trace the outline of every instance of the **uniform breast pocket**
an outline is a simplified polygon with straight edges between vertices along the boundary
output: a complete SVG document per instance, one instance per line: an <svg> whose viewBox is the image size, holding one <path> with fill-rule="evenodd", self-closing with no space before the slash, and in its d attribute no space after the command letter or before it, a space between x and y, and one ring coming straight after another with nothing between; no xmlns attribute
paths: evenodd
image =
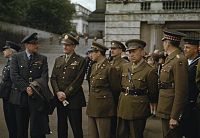
<svg viewBox="0 0 200 138"><path fill-rule="evenodd" d="M172 77L171 77L173 72L172 71L172 66L169 66L165 67L161 70L160 79L161 82L167 82L172 81Z"/></svg>
<svg viewBox="0 0 200 138"><path fill-rule="evenodd" d="M42 68L42 64L34 64L33 63L32 68L36 70L40 70Z"/></svg>
<svg viewBox="0 0 200 138"><path fill-rule="evenodd" d="M121 82L124 87L125 84L125 86L130 83L128 76L128 73L122 73L122 81Z"/></svg>
<svg viewBox="0 0 200 138"><path fill-rule="evenodd" d="M75 71L77 68L77 66L73 65L71 65L67 67L68 70Z"/></svg>
<svg viewBox="0 0 200 138"><path fill-rule="evenodd" d="M133 77L133 82L135 86L136 89L139 89L147 87L146 86L146 80L144 76L140 76L142 77Z"/></svg>
<svg viewBox="0 0 200 138"><path fill-rule="evenodd" d="M28 72L28 68L27 65L25 65L21 64L20 66L19 64L19 68L20 74L24 74L23 75L27 73Z"/></svg>
<svg viewBox="0 0 200 138"><path fill-rule="evenodd" d="M39 64L34 65L34 63L30 70L32 71L33 76L36 76L41 74L42 70L42 66L43 65Z"/></svg>
<svg viewBox="0 0 200 138"><path fill-rule="evenodd" d="M64 68L64 70L69 77L76 77L77 73L79 72L78 68L79 67L75 65L71 65L69 66Z"/></svg>
<svg viewBox="0 0 200 138"><path fill-rule="evenodd" d="M100 76L96 78L95 83L96 86L106 86L104 85L109 84L107 82L107 78L104 76Z"/></svg>

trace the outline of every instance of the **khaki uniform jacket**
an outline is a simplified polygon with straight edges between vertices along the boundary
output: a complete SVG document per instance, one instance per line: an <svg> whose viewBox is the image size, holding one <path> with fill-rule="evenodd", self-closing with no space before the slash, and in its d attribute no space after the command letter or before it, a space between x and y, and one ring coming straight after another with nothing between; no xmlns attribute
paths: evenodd
<svg viewBox="0 0 200 138"><path fill-rule="evenodd" d="M167 57L165 62L161 70L160 78L160 82L170 83L174 83L174 88L168 89L160 89L159 96L159 98L157 110L157 116L162 118L167 119L173 118L174 119L179 120L182 115L183 110L187 99L188 85L188 63L186 57L183 56L179 50L176 50Z"/></svg>
<svg viewBox="0 0 200 138"><path fill-rule="evenodd" d="M51 83L53 90L54 94L56 95L57 92L62 91L66 94L67 99L65 100L68 100L69 104L67 107L71 109L78 108L80 108L87 105L86 104L85 97L83 92L82 85L84 78L85 73L86 63L84 58L74 53L71 56L67 62L65 60L65 55L56 58L52 73L51 78Z"/></svg>
<svg viewBox="0 0 200 138"><path fill-rule="evenodd" d="M121 55L116 57L110 61L111 66L113 66L117 71L116 76L118 76L118 78L121 78L121 74L123 65L124 64L129 62L123 58L121 58ZM118 100L120 92L116 93L114 93L114 97L116 105L118 105ZM120 90L118 91L121 91L121 87Z"/></svg>
<svg viewBox="0 0 200 138"><path fill-rule="evenodd" d="M123 65L124 64L129 62L123 58L120 57L122 56L119 56L110 61L111 66L115 67L117 71L117 73L118 71L120 76L121 74L121 72Z"/></svg>
<svg viewBox="0 0 200 138"><path fill-rule="evenodd" d="M87 115L91 117L110 117L116 115L116 106L114 102L114 97L112 96L116 94L114 93L119 93L120 87L120 80L116 75L116 69L112 67L107 59L105 59L98 69L95 68L97 63L93 64L92 66L92 70L90 78L90 88L88 104L87 109Z"/></svg>
<svg viewBox="0 0 200 138"><path fill-rule="evenodd" d="M133 70L131 69L132 67L132 63L130 63L124 64L122 71L122 79L121 84L124 89L128 88L133 89L134 86L136 88L134 89L147 90L147 94L145 95L137 96L129 94L126 95L125 93L121 92L119 99L118 108L118 117L129 120L138 119L142 119L148 117L150 114L150 103L157 103L158 95L158 90L157 85L158 77L154 68L144 61L138 66L138 67ZM129 75L131 75L132 82L129 79ZM128 68L131 72L132 70L131 74L128 72Z"/></svg>

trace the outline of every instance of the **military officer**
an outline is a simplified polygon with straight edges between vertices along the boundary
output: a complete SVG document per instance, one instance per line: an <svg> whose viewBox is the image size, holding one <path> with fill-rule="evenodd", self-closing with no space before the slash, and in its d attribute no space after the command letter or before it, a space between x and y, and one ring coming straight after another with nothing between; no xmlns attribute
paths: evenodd
<svg viewBox="0 0 200 138"><path fill-rule="evenodd" d="M162 68L161 71L159 81L160 79L159 86L160 90L159 93L159 98L157 110L157 116L161 118L162 120L162 125L163 137L170 138L175 138L180 137L180 129L179 125L180 121L187 98L188 88L188 63L186 58L181 52L179 47L181 39L184 35L183 33L177 32L167 30L165 31L164 32L164 37L162 38L164 50L166 51L168 55Z"/></svg>
<svg viewBox="0 0 200 138"><path fill-rule="evenodd" d="M111 42L110 52L111 50L111 58L110 62L113 67L115 67L118 73L115 75L120 75L117 77L121 77L121 69L123 64L129 62L124 58L122 58L122 53L126 51L126 48L124 44L119 41L113 40ZM114 138L116 137L116 130L117 122L117 118L115 115L112 119L111 128L111 137ZM116 106L117 107L119 95L119 93L115 93L118 95L114 95ZM121 91L120 89L119 91Z"/></svg>
<svg viewBox="0 0 200 138"><path fill-rule="evenodd" d="M3 108L5 120L8 130L9 134L9 138L17 138L17 133L16 129L17 129L16 125L16 121L13 115L15 115L14 106L14 105L9 102L9 98L11 90L12 84L12 82L10 76L10 65L11 57L14 53L18 52L21 48L19 45L15 43L10 41L6 41L6 43L4 47L3 46L3 51L4 57L8 59L7 63L4 67L2 73L2 80L0 84L0 98L4 99L3 100Z"/></svg>
<svg viewBox="0 0 200 138"><path fill-rule="evenodd" d="M61 42L63 45L63 49L64 55L60 56L61 57L56 58L51 77L51 83L54 93L57 97L59 102L58 103L57 107L58 127L58 138L67 138L68 136L68 118L74 135L74 138L82 138L83 136L82 123L82 107L86 106L85 96L84 95L82 85L84 78L86 66L86 62L84 58L74 52L75 48L79 43L74 37L68 34L66 34L62 40Z"/></svg>
<svg viewBox="0 0 200 138"><path fill-rule="evenodd" d="M197 111L198 115L197 113L197 117L198 123L197 121L198 125L198 129L197 127L198 133L198 137L200 137L200 94L199 92L197 99L197 103L196 101L197 105L196 103L197 107ZM200 91L200 60L199 60L197 65L196 76L196 84L199 91ZM200 39L199 41L199 44L198 44L200 48Z"/></svg>
<svg viewBox="0 0 200 138"><path fill-rule="evenodd" d="M90 78L90 87L88 103L87 110L86 110L88 117L88 138L110 138L111 126L111 117L112 117L117 114L116 113L116 106L114 100L114 95L118 95L115 93L119 93L120 87L120 80L121 79L117 78L116 73L117 73L116 68L112 67L109 62L105 55L106 51L108 48L102 44L101 44L97 42L93 42L91 47L92 55L92 60L97 62L92 65L92 68Z"/></svg>
<svg viewBox="0 0 200 138"><path fill-rule="evenodd" d="M119 138L143 138L143 132L145 128L147 118L155 111L157 103L158 95L158 90L157 85L158 77L156 73L156 70L152 67L143 59L144 55L144 48L147 44L143 41L138 39L131 39L126 42L127 50L129 54L130 63L124 64L122 70L122 77L121 84L122 88L121 93L119 99L117 117L118 115L117 136Z"/></svg>
<svg viewBox="0 0 200 138"><path fill-rule="evenodd" d="M86 61L86 75L85 73L86 77L87 82L88 80L89 90L90 88L90 83L89 85L90 81L91 68L94 63L94 62L91 58L91 53L90 49L89 49L86 54L87 54Z"/></svg>
<svg viewBox="0 0 200 138"><path fill-rule="evenodd" d="M189 85L188 90L188 97L186 107L183 114L181 126L182 130L182 134L187 138L197 138L198 136L198 132L197 115L197 109L196 105L197 97L199 92L196 83L196 75L197 65L200 58L198 53L199 41L199 40L192 38L185 38L184 41L184 54L188 60L189 66L189 77L188 81Z"/></svg>
<svg viewBox="0 0 200 138"><path fill-rule="evenodd" d="M17 123L17 138L28 138L28 132L29 116L30 118L30 132L31 138L45 138L45 135L49 133L48 114L45 109L43 105L44 105L44 103L40 98L39 99L37 94L32 91L34 90L30 87L30 83L38 79L42 80L43 82L47 84L48 82L48 72L47 57L44 56L37 53L38 49L38 40L37 33L32 33L24 38L21 42L25 46L25 50L16 54L13 55L12 58L10 66L10 71L11 79L13 83L12 85L12 89L10 97L10 102L14 104L15 106L16 117Z"/></svg>

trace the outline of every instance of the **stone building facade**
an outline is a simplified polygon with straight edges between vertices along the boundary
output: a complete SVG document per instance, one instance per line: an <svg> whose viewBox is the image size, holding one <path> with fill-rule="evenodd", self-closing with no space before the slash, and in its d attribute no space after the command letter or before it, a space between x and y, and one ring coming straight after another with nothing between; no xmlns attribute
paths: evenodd
<svg viewBox="0 0 200 138"><path fill-rule="evenodd" d="M83 35L87 33L88 33L88 20L89 16L91 13L91 11L79 4L75 3L74 6L75 4L75 11L76 11L74 15L73 14L73 19L71 21L72 24L78 34Z"/></svg>
<svg viewBox="0 0 200 138"><path fill-rule="evenodd" d="M129 39L141 39L147 42L147 51L151 52L155 49L162 49L162 44L161 39L163 35L163 29L171 29L183 32L192 37L200 38L200 0L108 0L104 3L106 4L105 13L105 27L103 33L105 36L105 44L110 47L110 40L118 40L124 42Z"/></svg>

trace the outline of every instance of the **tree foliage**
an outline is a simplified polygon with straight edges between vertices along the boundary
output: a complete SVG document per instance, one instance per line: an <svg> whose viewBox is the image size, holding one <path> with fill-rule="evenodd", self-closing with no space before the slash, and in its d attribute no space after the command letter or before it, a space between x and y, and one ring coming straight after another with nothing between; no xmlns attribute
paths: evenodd
<svg viewBox="0 0 200 138"><path fill-rule="evenodd" d="M60 34L71 31L71 25L70 21L75 11L74 5L71 4L69 0L5 0L0 0L0 20L7 21L13 23L27 26L47 31Z"/></svg>

